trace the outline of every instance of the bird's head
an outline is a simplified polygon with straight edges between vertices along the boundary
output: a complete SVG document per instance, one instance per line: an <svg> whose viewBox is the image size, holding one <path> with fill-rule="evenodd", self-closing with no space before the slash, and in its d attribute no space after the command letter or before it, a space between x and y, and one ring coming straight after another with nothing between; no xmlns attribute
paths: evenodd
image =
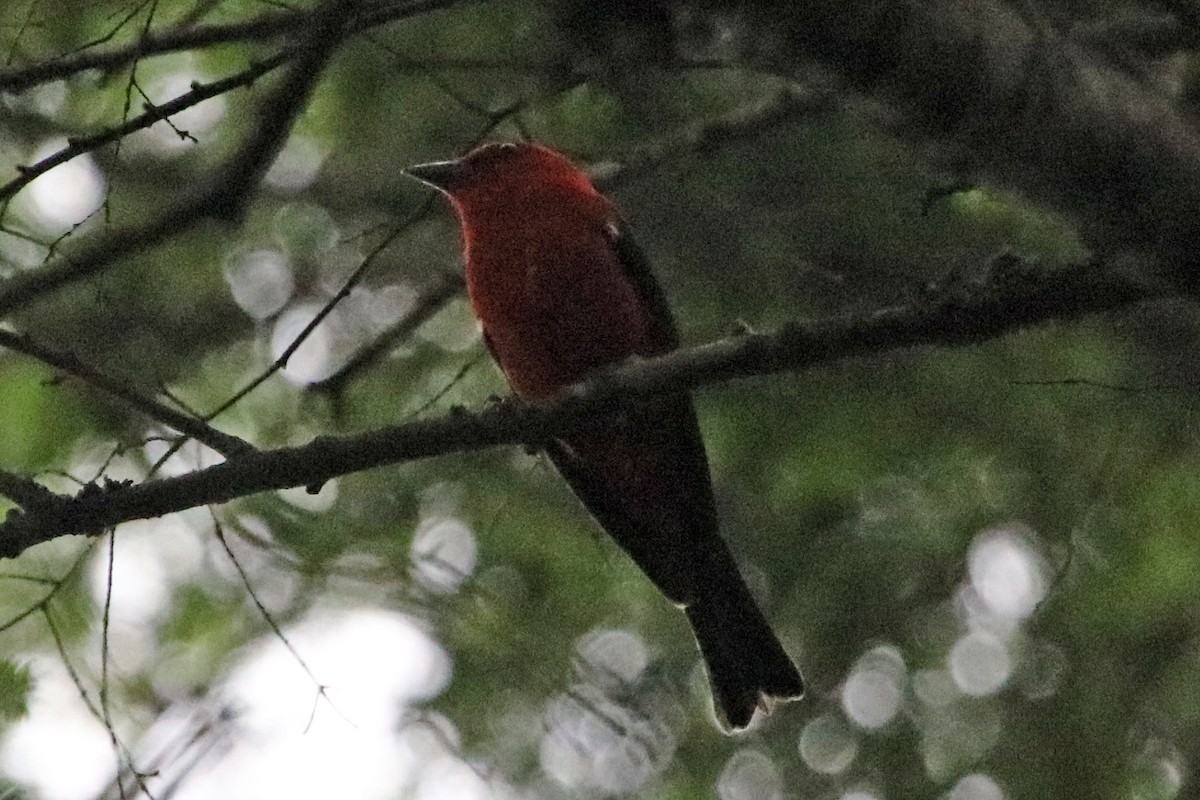
<svg viewBox="0 0 1200 800"><path fill-rule="evenodd" d="M421 164L406 168L404 173L433 187L446 194L460 210L486 202L514 200L532 189L546 188L563 189L591 194L596 192L588 175L563 155L547 147L532 143L495 142L480 145L458 159Z"/></svg>

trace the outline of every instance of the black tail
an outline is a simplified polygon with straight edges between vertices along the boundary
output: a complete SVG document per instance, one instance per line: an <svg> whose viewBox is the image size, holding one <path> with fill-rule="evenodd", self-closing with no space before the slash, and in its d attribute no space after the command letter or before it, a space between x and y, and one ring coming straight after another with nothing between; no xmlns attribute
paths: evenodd
<svg viewBox="0 0 1200 800"><path fill-rule="evenodd" d="M800 699L805 689L800 672L786 653L736 571L709 571L708 577L721 576L719 585L705 586L698 600L685 608L709 674L718 718L735 730L747 727L757 707L769 712L773 703Z"/></svg>

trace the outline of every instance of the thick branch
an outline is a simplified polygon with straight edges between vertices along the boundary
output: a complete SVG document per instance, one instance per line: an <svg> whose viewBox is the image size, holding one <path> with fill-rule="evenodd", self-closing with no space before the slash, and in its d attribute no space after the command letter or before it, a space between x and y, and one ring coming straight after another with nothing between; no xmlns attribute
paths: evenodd
<svg viewBox="0 0 1200 800"><path fill-rule="evenodd" d="M1074 215L1099 253L1118 247L1150 251L1188 280L1195 280L1200 213L1200 131L1162 95L1056 32L1047 20L1036 19L1029 4L996 0L857 0L819 0L769 8L754 23L782 33L793 48L780 67L780 53L770 55L775 70L801 69L814 55L865 89L898 100L918 124L906 130L922 139L955 142L966 164Z"/></svg>
<svg viewBox="0 0 1200 800"><path fill-rule="evenodd" d="M556 403L536 407L510 403L494 405L474 414L459 413L351 436L319 438L306 445L237 456L219 465L178 477L131 484L92 485L76 496L39 500L0 524L0 557L14 557L29 546L63 534L93 533L132 519L148 518L270 490L318 485L337 476L394 463L509 444L537 445L569 427L575 418L622 397L676 391L748 376L801 370L843 359L921 345L955 345L979 342L1034 323L1074 318L1162 295L1162 289L1088 264L1047 272L1007 257L997 262L990 283L954 292L934 302L892 308L861 316L845 316L805 325L796 324L769 334L748 334L614 368L566 391Z"/></svg>
<svg viewBox="0 0 1200 800"><path fill-rule="evenodd" d="M26 507L36 507L45 502L53 502L56 496L43 486L32 479L5 471L0 469L0 496L6 497L19 505Z"/></svg>

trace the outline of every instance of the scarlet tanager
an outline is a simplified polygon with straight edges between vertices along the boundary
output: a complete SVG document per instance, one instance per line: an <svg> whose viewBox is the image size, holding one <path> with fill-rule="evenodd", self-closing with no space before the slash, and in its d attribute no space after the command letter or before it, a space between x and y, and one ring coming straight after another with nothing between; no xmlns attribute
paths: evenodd
<svg viewBox="0 0 1200 800"><path fill-rule="evenodd" d="M588 176L559 153L537 144L489 143L458 159L409 167L405 172L445 193L460 218L465 244L466 284L488 348L518 399L543 402L598 368L636 356L660 355L678 346L677 328L662 291L612 203L597 191ZM586 418L547 446L549 457L590 512L668 599L683 608L692 627L711 680L718 717L735 729L746 727L758 707L769 711L773 701L797 700L803 693L803 680L753 600L719 531L707 459L690 396L682 392L628 402Z"/></svg>

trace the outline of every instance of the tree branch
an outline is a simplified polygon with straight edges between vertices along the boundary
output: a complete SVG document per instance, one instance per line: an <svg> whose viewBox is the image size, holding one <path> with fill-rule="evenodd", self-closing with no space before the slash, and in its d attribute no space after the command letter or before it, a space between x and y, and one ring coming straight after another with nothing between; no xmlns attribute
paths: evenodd
<svg viewBox="0 0 1200 800"><path fill-rule="evenodd" d="M786 84L764 99L724 115L702 121L660 139L635 147L618 160L607 160L590 165L588 171L599 188L607 191L627 182L644 177L670 159L688 153L708 152L730 143L760 134L773 127L811 114L830 110L834 104L832 95L792 84ZM311 390L337 398L347 385L409 335L464 289L463 278L458 274L447 274L421 296L415 308L359 351L333 375L310 386Z"/></svg>
<svg viewBox="0 0 1200 800"><path fill-rule="evenodd" d="M309 29L319 14L319 10L293 10L285 12L272 11L251 19L233 23L186 26L163 32L151 32L135 42L105 49L93 48L51 59L23 67L0 69L0 91L19 92L42 83L65 78L87 70L114 70L145 57L186 50L198 49L236 42L269 41ZM346 35L359 33L388 23L454 5L463 0L392 0L377 7L359 9L348 20L344 34L334 37L340 40Z"/></svg>
<svg viewBox="0 0 1200 800"><path fill-rule="evenodd" d="M1200 230L1200 131L1160 92L1147 88L1094 53L1058 33L1027 4L997 0L912 0L908 2L818 0L757 11L751 3L740 4L756 25L778 32L771 42L788 41L786 53L763 53L758 58L778 73L804 69L814 56L868 92L886 96L909 115L905 134L923 144L952 142L954 157L992 178L1071 214L1097 253L1125 249L1151 252L1187 283L1198 280Z"/></svg>
<svg viewBox="0 0 1200 800"><path fill-rule="evenodd" d="M463 291L465 282L459 272L445 274L421 294L412 308L371 342L354 354L348 362L328 377L309 386L309 390L337 397L343 392L346 386L365 370L387 354L401 341L407 338Z"/></svg>
<svg viewBox="0 0 1200 800"><path fill-rule="evenodd" d="M324 64L342 41L340 33L346 0L322 5L317 17L311 19L305 40L296 46L295 61L259 109L259 120L241 146L225 164L215 180L200 191L173 204L147 222L109 228L78 247L64 246L55 260L39 269L20 273L0 282L0 317L6 316L45 293L101 272L121 257L132 255L191 228L203 220L212 218L232 220L241 214L252 192L285 141L295 119L301 112Z"/></svg>
<svg viewBox="0 0 1200 800"><path fill-rule="evenodd" d="M128 120L124 124L112 127L87 136L69 138L67 146L34 164L17 166L18 177L0 187L0 204L9 199L39 176L72 159L119 140L132 133L149 127L202 102L237 88L250 85L260 77L284 63L293 54L288 49L233 75L207 84L194 84L191 90L161 105L146 104L144 113Z"/></svg>
<svg viewBox="0 0 1200 800"><path fill-rule="evenodd" d="M0 328L0 346L25 354L120 400L154 420L207 445L227 457L255 449L248 442L213 428L201 420L172 408L137 392L117 379L99 372L81 362L72 354L59 352L33 342L30 338Z"/></svg>
<svg viewBox="0 0 1200 800"><path fill-rule="evenodd" d="M29 478L11 473L0 469L0 496L6 497L22 507L36 507L47 502L53 502L56 496L42 485Z"/></svg>
<svg viewBox="0 0 1200 800"><path fill-rule="evenodd" d="M591 165L589 171L599 189L609 191L624 183L644 177L665 162L685 154L706 153L784 124L816 114L832 111L838 106L834 92L814 89L807 86L788 82L766 97L724 115L689 125L671 135L637 147L622 156L620 162L603 162Z"/></svg>
<svg viewBox="0 0 1200 800"><path fill-rule="evenodd" d="M305 445L239 455L218 465L177 477L133 483L91 484L74 497L35 498L0 525L0 557L14 557L31 545L64 534L90 534L129 520L154 517L206 504L222 503L255 493L298 486L314 486L341 475L403 461L514 444L537 445L569 428L574 420L620 398L684 390L750 376L794 372L841 360L916 346L974 344L1037 323L1070 319L1165 295L1168 289L1091 262L1051 271L1007 256L997 259L986 283L958 287L929 302L904 305L857 316L843 316L807 324L793 324L772 333L742 335L658 357L620 365L566 390L556 401L540 407L515 403L495 404L475 413L462 412L349 436L322 436Z"/></svg>

